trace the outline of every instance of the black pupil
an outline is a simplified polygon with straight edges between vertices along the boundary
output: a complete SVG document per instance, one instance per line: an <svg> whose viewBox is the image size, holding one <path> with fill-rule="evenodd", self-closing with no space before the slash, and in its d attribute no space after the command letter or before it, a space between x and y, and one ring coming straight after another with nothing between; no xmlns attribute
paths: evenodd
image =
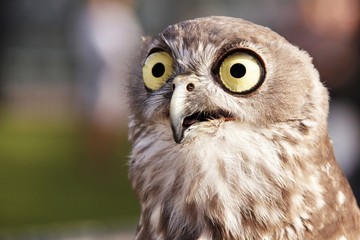
<svg viewBox="0 0 360 240"><path fill-rule="evenodd" d="M157 63L153 66L152 71L152 75L157 78L162 77L165 72L165 68L164 64L160 63Z"/></svg>
<svg viewBox="0 0 360 240"><path fill-rule="evenodd" d="M246 73L246 69L244 65L239 63L235 63L237 64L232 65L230 69L230 73L232 77L236 78L240 78L244 76Z"/></svg>

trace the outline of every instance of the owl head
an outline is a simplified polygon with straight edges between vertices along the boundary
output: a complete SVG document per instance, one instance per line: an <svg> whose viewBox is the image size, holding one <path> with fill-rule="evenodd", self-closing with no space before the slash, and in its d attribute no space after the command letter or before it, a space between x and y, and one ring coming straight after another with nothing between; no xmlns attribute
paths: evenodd
<svg viewBox="0 0 360 240"><path fill-rule="evenodd" d="M244 20L226 17L207 17L183 22L170 26L156 36L143 39L143 44L139 60L142 64L137 64L130 80L130 108L135 119L150 124L156 124L163 123L166 127L163 131L172 131L173 138L176 143L181 143L198 138L200 132L210 137L217 131L219 125L234 122L261 128L281 122L297 122L299 129L305 130L314 123L318 124L320 128L326 128L326 119L328 108L328 94L319 80L319 75L314 67L308 54L287 42L284 38L265 27L260 26Z"/></svg>

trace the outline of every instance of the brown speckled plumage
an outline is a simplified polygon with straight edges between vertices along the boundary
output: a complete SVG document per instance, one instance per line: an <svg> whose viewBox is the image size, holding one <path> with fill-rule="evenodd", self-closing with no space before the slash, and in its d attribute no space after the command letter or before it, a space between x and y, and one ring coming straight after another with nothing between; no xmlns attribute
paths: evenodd
<svg viewBox="0 0 360 240"><path fill-rule="evenodd" d="M131 112L129 124L129 136L132 146L129 175L132 186L138 196L141 206L141 215L135 239L141 240L150 239L237 239L241 240L264 239L280 239L355 240L360 239L360 218L358 206L347 181L335 160L331 141L327 132L328 92L321 82L308 54L287 42L284 38L266 28L240 19L224 17L207 17L183 22L170 26L157 36L145 38L139 57L139 61L129 79L129 99ZM262 70L263 81L243 94L235 93L219 80L219 66L229 52L250 52L257 59ZM142 68L148 56L157 51L167 52L173 60L172 74L159 89L149 90L144 85Z"/></svg>

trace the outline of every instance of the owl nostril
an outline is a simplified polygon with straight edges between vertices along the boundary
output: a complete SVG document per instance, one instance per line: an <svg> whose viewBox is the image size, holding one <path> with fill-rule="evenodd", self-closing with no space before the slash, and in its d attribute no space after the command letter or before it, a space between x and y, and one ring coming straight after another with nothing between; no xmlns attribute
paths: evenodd
<svg viewBox="0 0 360 240"><path fill-rule="evenodd" d="M186 88L189 92L193 91L195 87L194 84L190 83L186 86Z"/></svg>
<svg viewBox="0 0 360 240"><path fill-rule="evenodd" d="M195 87L194 84L190 83L186 85L187 92L188 91L190 92L193 91ZM174 91L176 87L176 84L172 84L172 91Z"/></svg>

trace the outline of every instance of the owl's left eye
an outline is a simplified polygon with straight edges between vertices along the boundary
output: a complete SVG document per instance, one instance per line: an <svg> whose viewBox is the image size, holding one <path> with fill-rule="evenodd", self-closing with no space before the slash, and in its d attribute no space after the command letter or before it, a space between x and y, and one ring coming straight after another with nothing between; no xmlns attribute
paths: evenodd
<svg viewBox="0 0 360 240"><path fill-rule="evenodd" d="M167 53L163 51L158 51L160 52L155 52L149 55L145 61L142 70L143 78L145 86L149 89L153 91L160 89L171 76L173 71L173 60L171 56Z"/></svg>
<svg viewBox="0 0 360 240"><path fill-rule="evenodd" d="M248 93L254 90L259 86L260 86L264 79L264 70L263 66L260 62L254 55L247 52L235 52L225 58L220 65L219 74L220 79L224 86L230 91L236 93L243 94Z"/></svg>

